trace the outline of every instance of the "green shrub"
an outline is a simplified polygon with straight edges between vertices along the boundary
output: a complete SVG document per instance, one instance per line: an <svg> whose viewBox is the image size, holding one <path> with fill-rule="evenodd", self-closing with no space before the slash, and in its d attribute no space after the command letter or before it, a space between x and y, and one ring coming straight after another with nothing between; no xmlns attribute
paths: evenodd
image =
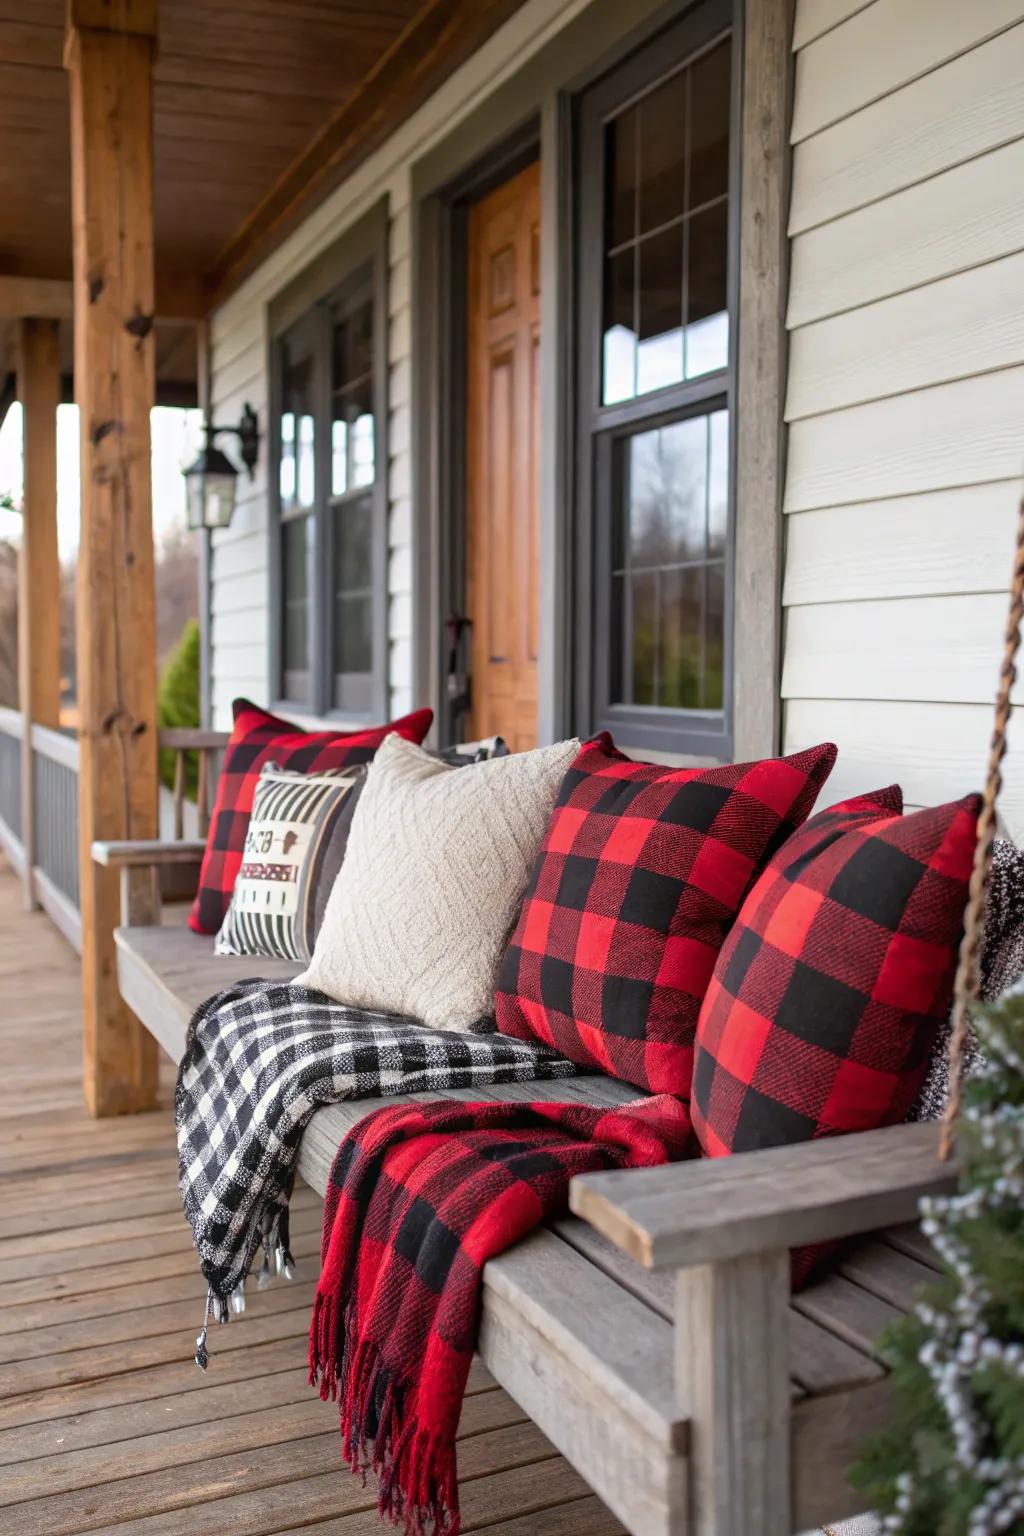
<svg viewBox="0 0 1024 1536"><path fill-rule="evenodd" d="M166 664L160 677L158 693L158 724L161 729L178 728L197 728L200 724L200 634L198 622L191 618L185 625L178 643ZM187 796L195 801L198 784L198 754L189 752L185 761L185 787ZM176 753L163 749L159 755L159 769L161 781L173 790Z"/></svg>

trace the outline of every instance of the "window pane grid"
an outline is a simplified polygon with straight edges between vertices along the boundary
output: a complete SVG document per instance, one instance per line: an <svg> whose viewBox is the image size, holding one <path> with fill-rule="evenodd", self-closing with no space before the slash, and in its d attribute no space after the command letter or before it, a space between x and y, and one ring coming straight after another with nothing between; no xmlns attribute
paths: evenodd
<svg viewBox="0 0 1024 1536"><path fill-rule="evenodd" d="M727 39L666 78L608 120L604 126L606 193L601 405L617 404L724 368L728 365L727 260L728 194L729 44Z"/></svg>
<svg viewBox="0 0 1024 1536"><path fill-rule="evenodd" d="M609 258L640 246L645 242L669 230L682 227L687 221L708 210L728 203L728 194L722 194L707 201L664 223L610 247L605 254Z"/></svg>
<svg viewBox="0 0 1024 1536"><path fill-rule="evenodd" d="M613 647L612 703L676 710L722 710L724 700L724 544L716 532L723 467L723 437L728 431L727 411L721 410L635 433L615 444L612 581Z"/></svg>
<svg viewBox="0 0 1024 1536"><path fill-rule="evenodd" d="M337 299L318 303L279 341L278 498L281 531L279 620L281 681L286 697L324 709L363 713L375 705L379 560L375 554L377 519L376 391L378 374L375 352L376 280L368 269Z"/></svg>
<svg viewBox="0 0 1024 1536"><path fill-rule="evenodd" d="M334 532L332 627L333 631L332 658L335 704L349 708L358 701L346 695L345 679L356 679L373 671L372 498L360 493L373 485L376 476L373 383L374 360L372 299L364 293L354 295L347 307L335 309L332 334L331 423L332 468L330 489Z"/></svg>
<svg viewBox="0 0 1024 1536"><path fill-rule="evenodd" d="M376 472L375 453L375 426L373 410L373 338L372 301L359 295L346 310L335 310L332 335L331 460L330 494L333 499L373 484Z"/></svg>

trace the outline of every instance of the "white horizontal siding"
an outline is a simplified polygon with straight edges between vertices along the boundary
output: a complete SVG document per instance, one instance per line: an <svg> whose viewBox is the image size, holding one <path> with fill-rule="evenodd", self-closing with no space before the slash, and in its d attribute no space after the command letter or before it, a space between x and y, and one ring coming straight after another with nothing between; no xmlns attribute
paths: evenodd
<svg viewBox="0 0 1024 1536"><path fill-rule="evenodd" d="M993 698L999 674L1007 603L1002 592L799 605L789 610L783 690L787 699L810 698L897 700L942 703L985 703Z"/></svg>
<svg viewBox="0 0 1024 1536"><path fill-rule="evenodd" d="M796 421L790 429L785 510L794 511L1012 478L1019 473L1024 452L1024 366L1013 368Z"/></svg>
<svg viewBox="0 0 1024 1536"><path fill-rule="evenodd" d="M1012 366L1024 357L1024 308L1018 300L1024 289L1024 250L1013 255L902 294L797 329L792 337L786 414L791 420Z"/></svg>
<svg viewBox="0 0 1024 1536"><path fill-rule="evenodd" d="M1024 450L1024 4L990 0L967 6L947 0L877 0L842 17L819 0L798 0L791 236L783 679L784 741L788 751L820 739L836 739L841 755L827 793L834 799L898 779L910 804L932 804L981 786L1001 652ZM1011 832L1024 836L1024 763L1010 756L1004 812Z"/></svg>
<svg viewBox="0 0 1024 1536"><path fill-rule="evenodd" d="M211 331L212 410L216 419L236 420L246 400L256 409L264 433L268 422L266 309L273 297L385 194L389 200L389 570L388 663L391 709L397 713L413 707L412 535L411 476L412 257L411 170L413 163L584 8L588 0L529 0L465 64L281 245L213 316ZM269 685L269 634L266 612L269 557L265 439L256 478L251 487L241 485L239 505L231 529L214 535L211 582L213 624L212 695L214 725L222 727L230 721L230 702L235 693L247 693L266 701Z"/></svg>
<svg viewBox="0 0 1024 1536"><path fill-rule="evenodd" d="M786 748L792 752L826 739L838 742L840 749L836 766L822 794L825 804L898 782L909 805L936 805L982 788L992 726L992 710L990 704L965 705L819 699L794 701L787 706ZM1001 801L1001 814L1008 829L1018 842L1024 835L1024 775L1013 769L1024 750L1024 724L1019 713L1010 722L1006 783Z"/></svg>
<svg viewBox="0 0 1024 1536"><path fill-rule="evenodd" d="M971 5L962 0L876 0L798 52L792 136L795 143L926 74L1022 19L1020 0L979 0ZM800 0L798 12L807 1Z"/></svg>
<svg viewBox="0 0 1024 1536"><path fill-rule="evenodd" d="M797 145L793 153L790 234L796 234L881 199L1024 135L1024 101L1019 84L1024 75L1024 25L1019 25L880 101Z"/></svg>
<svg viewBox="0 0 1024 1536"><path fill-rule="evenodd" d="M1007 580L1007 559L1016 531L1018 482L1003 481L809 511L788 517L783 601L786 606L824 602L835 603L867 599L1001 591Z"/></svg>
<svg viewBox="0 0 1024 1536"><path fill-rule="evenodd" d="M788 324L794 328L931 282L956 272L990 262L1024 247L1024 141L1018 140L801 235L793 243Z"/></svg>
<svg viewBox="0 0 1024 1536"><path fill-rule="evenodd" d="M795 21L793 44L794 49L800 49L859 10L863 9L875 0L809 0L799 8Z"/></svg>

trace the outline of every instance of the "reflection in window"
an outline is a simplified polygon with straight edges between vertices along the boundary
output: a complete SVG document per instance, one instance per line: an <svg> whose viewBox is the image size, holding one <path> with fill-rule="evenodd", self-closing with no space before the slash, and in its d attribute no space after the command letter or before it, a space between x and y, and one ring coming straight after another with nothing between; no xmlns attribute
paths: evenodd
<svg viewBox="0 0 1024 1536"><path fill-rule="evenodd" d="M373 311L371 298L364 298L335 317L332 338L332 473L331 496L338 497L353 489L370 485L375 477L375 463L373 401Z"/></svg>
<svg viewBox="0 0 1024 1536"><path fill-rule="evenodd" d="M314 357L299 339L286 338L282 344L281 392L282 397L279 436L279 489L282 514L300 507L313 507L315 497Z"/></svg>
<svg viewBox="0 0 1024 1536"><path fill-rule="evenodd" d="M310 633L314 520L310 514L290 518L282 527L282 666L285 697L299 702L311 702L310 681Z"/></svg>
<svg viewBox="0 0 1024 1536"><path fill-rule="evenodd" d="M676 709L721 710L724 699L724 570L727 487L728 412L720 410L635 434L616 444L613 570L613 703Z"/></svg>
<svg viewBox="0 0 1024 1536"><path fill-rule="evenodd" d="M373 668L373 487L376 476L376 440L373 390L374 368L373 301L368 285L334 308L332 327L331 360L331 496L334 507L334 547L332 592L334 704L339 708L356 709L367 707L369 677Z"/></svg>
<svg viewBox="0 0 1024 1536"><path fill-rule="evenodd" d="M296 495L295 422L294 412L285 411L281 419L281 445L279 479L280 497L282 508L290 507L294 504Z"/></svg>
<svg viewBox="0 0 1024 1536"><path fill-rule="evenodd" d="M693 62L676 71L609 120L604 127L605 198L604 295L601 401L608 406L728 366L727 258L730 72L730 43L726 39Z"/></svg>
<svg viewBox="0 0 1024 1536"><path fill-rule="evenodd" d="M383 562L375 557L376 540L383 528L377 445L375 319L381 261L376 257L351 273L337 291L319 300L276 341L278 491L280 522L280 594L277 618L282 696L321 713L336 709L355 716L369 713L377 703L377 655Z"/></svg>
<svg viewBox="0 0 1024 1536"><path fill-rule="evenodd" d="M356 418L352 428L351 445L352 484L355 488L372 484L375 476L374 421L371 413L365 412Z"/></svg>

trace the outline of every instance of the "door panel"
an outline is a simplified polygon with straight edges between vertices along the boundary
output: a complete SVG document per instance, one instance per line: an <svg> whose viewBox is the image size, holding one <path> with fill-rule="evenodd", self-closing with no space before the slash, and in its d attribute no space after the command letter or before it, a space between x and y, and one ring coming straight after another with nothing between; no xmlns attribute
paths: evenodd
<svg viewBox="0 0 1024 1536"><path fill-rule="evenodd" d="M467 570L467 611L473 622L471 642L472 709L466 726L469 737L502 734L515 751L536 746L539 558L539 165L534 163L470 208L468 227L467 489L466 508Z"/></svg>

